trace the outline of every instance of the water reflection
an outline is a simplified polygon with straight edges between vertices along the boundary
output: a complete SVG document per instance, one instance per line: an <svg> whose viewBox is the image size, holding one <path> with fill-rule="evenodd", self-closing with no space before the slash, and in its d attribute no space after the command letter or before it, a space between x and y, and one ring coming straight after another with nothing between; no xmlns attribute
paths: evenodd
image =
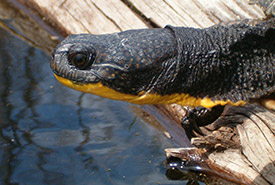
<svg viewBox="0 0 275 185"><path fill-rule="evenodd" d="M128 129L135 116L130 110L127 103L104 99L91 95L82 94L62 86L55 80L49 67L50 57L38 49L34 48L3 30L0 29L0 135L0 184L85 184L155 184L159 182L163 184L182 184L182 182L168 180L165 175L165 169L162 163L164 159L164 148L173 147L172 143L161 133L144 123L140 119L136 119L135 125Z"/></svg>

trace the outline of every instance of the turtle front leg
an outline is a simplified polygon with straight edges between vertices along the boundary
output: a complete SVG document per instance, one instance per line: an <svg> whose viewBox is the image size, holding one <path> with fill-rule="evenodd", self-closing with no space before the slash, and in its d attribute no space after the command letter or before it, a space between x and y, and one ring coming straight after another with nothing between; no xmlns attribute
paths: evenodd
<svg viewBox="0 0 275 185"><path fill-rule="evenodd" d="M203 135L205 134L201 131L200 127L203 126L213 123L215 120L219 118L222 113L224 109L224 106L216 106L212 108L197 107L193 108L188 108L187 111L186 115L183 117L182 121L182 125L185 130L188 137L191 138L199 135Z"/></svg>

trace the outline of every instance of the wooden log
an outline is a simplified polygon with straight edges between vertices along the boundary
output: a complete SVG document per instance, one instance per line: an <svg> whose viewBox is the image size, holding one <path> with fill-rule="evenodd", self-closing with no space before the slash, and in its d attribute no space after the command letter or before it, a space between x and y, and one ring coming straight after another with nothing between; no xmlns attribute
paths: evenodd
<svg viewBox="0 0 275 185"><path fill-rule="evenodd" d="M40 12L41 17L46 17L52 21L55 25L59 25L65 30L67 34L74 33L91 33L96 34L109 33L121 31L128 29L141 28L147 27L145 23L133 12L119 0L105 1L94 0L92 1L87 1L79 0L81 1L68 0L64 1L56 0L33 0L29 1L21 0L17 0L23 5L32 9L36 12Z"/></svg>
<svg viewBox="0 0 275 185"><path fill-rule="evenodd" d="M275 142L274 131L268 124L272 124L274 128L275 119L273 110L272 112L259 105L255 104L249 104L243 107L234 107L228 106L222 116L217 121L212 124L213 132L217 132L216 137L212 137L210 144L215 148L222 147L222 152L212 151L207 154L211 164L215 164L219 166L223 166L225 170L233 174L245 174L249 183L258 184L272 184L275 180L275 167L274 163L275 159ZM220 132L229 127L233 130L237 131L235 135L238 139L233 146L228 145L220 146L222 140L226 138L218 138L222 135ZM196 139L191 142L198 147L200 147L200 141L198 145ZM201 137L208 140L209 135ZM233 133L227 131L226 134Z"/></svg>
<svg viewBox="0 0 275 185"><path fill-rule="evenodd" d="M207 129L206 135L192 138L191 143L197 148L171 148L166 150L166 154L168 158L172 157L176 157L180 158L184 161L194 161L194 155L190 155L191 152L201 156L196 158L197 162L203 167L214 170L214 173L219 173L215 175L221 175L228 180L242 184L272 184L275 180L275 145L275 129L274 131L275 116L274 112L269 110L258 104L248 104L243 107L237 107L227 106L221 117L211 124L204 127L200 127L200 130Z"/></svg>
<svg viewBox="0 0 275 185"><path fill-rule="evenodd" d="M131 0L132 4L143 13L147 17L151 19L155 22L162 27L168 24L176 26L201 27L200 28L211 26L211 25L232 20L247 18L253 19L254 18L264 17L262 10L255 6L251 7L247 6L248 1L236 0L231 1L221 0L187 0L183 1L179 0L159 0L149 1Z"/></svg>
<svg viewBox="0 0 275 185"><path fill-rule="evenodd" d="M12 3L17 6L24 6L35 15L41 18L42 22L51 26L64 36L71 33L82 33L86 32L96 34L110 33L130 29L150 27L162 27L168 24L176 26L205 27L222 22L232 20L248 18L251 19L264 17L262 10L256 5L248 5L248 0L234 0L230 1L222 0L125 0L104 1L96 0L24 0L4 0ZM199 136L192 139L192 142L201 153L207 164L207 168L220 173L238 183L249 184L271 184L275 182L274 177L274 147L274 113L269 111L258 105L249 107L229 107L222 117L212 124L204 128L208 133L204 136ZM176 105L159 105L155 106L144 106L143 109L151 114L159 113L155 120L163 124L162 128L178 145L183 147L190 146L190 141L184 136L184 131L180 126L181 120L184 115L184 111L183 107ZM167 156L183 157L187 150L186 149L167 149ZM170 119L174 122L166 121Z"/></svg>

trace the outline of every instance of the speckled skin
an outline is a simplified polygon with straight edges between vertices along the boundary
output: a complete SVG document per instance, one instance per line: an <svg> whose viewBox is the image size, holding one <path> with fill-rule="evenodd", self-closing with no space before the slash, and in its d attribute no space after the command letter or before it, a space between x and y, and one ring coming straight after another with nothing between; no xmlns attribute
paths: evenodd
<svg viewBox="0 0 275 185"><path fill-rule="evenodd" d="M171 86L167 89L173 89L173 91L183 91L193 96L204 97L210 97L214 100L230 100L234 102L241 100L245 101L258 98L269 94L274 91L275 87L275 19L269 21L260 23L255 26L250 25L255 23L246 20L238 24L233 24L224 26L220 25L214 26L209 28L196 30L183 28L175 28L174 30L176 37L180 46L184 46L179 48L181 54L181 64L179 73L180 75L175 82L176 85L181 83L181 87L177 86ZM184 35L191 35L191 37L181 37ZM182 90L176 90L177 87Z"/></svg>
<svg viewBox="0 0 275 185"><path fill-rule="evenodd" d="M81 34L77 35L72 35L66 38L55 50L53 54L53 58L51 62L51 66L54 72L58 75L76 82L77 83L96 83L100 81L105 85L123 93L132 94L136 95L141 91L147 91L151 89L155 89L155 83L157 79L169 66L177 60L173 59L178 57L177 48L175 47L177 43L171 30L169 29L144 29L140 30L131 30L119 33L100 35ZM94 49L96 57L92 65L85 70L79 70L73 65L71 65L68 59L68 54L72 49L84 51L90 54Z"/></svg>
<svg viewBox="0 0 275 185"><path fill-rule="evenodd" d="M184 93L192 96L201 98L208 97L214 100L230 100L234 102L241 100L247 101L268 95L275 90L275 21L274 18L268 21L264 21L257 24L246 20L236 24L218 25L203 29L188 28L167 26L162 29L151 29L131 30L119 33L100 35L82 34L69 36L55 49L51 63L51 67L56 74L79 84L84 84L101 82L104 85L123 93L137 95L143 91L163 95L178 93ZM69 54L78 52L87 53L95 58L89 66L84 69L80 69L74 66L68 59Z"/></svg>

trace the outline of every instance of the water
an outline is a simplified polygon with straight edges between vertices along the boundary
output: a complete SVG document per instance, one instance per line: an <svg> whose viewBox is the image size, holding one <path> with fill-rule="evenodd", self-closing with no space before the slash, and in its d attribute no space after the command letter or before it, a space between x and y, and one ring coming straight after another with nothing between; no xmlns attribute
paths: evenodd
<svg viewBox="0 0 275 185"><path fill-rule="evenodd" d="M168 180L165 175L166 170L163 164L165 157L164 148L173 147L173 143L161 133L148 125L134 115L129 107L128 103L110 100L78 92L63 86L55 80L49 66L50 56L7 32L0 29L0 137L0 184L17 184L40 185L47 184L51 185L74 184L82 185L95 184L182 184L187 182ZM135 123L129 128L134 119Z"/></svg>

